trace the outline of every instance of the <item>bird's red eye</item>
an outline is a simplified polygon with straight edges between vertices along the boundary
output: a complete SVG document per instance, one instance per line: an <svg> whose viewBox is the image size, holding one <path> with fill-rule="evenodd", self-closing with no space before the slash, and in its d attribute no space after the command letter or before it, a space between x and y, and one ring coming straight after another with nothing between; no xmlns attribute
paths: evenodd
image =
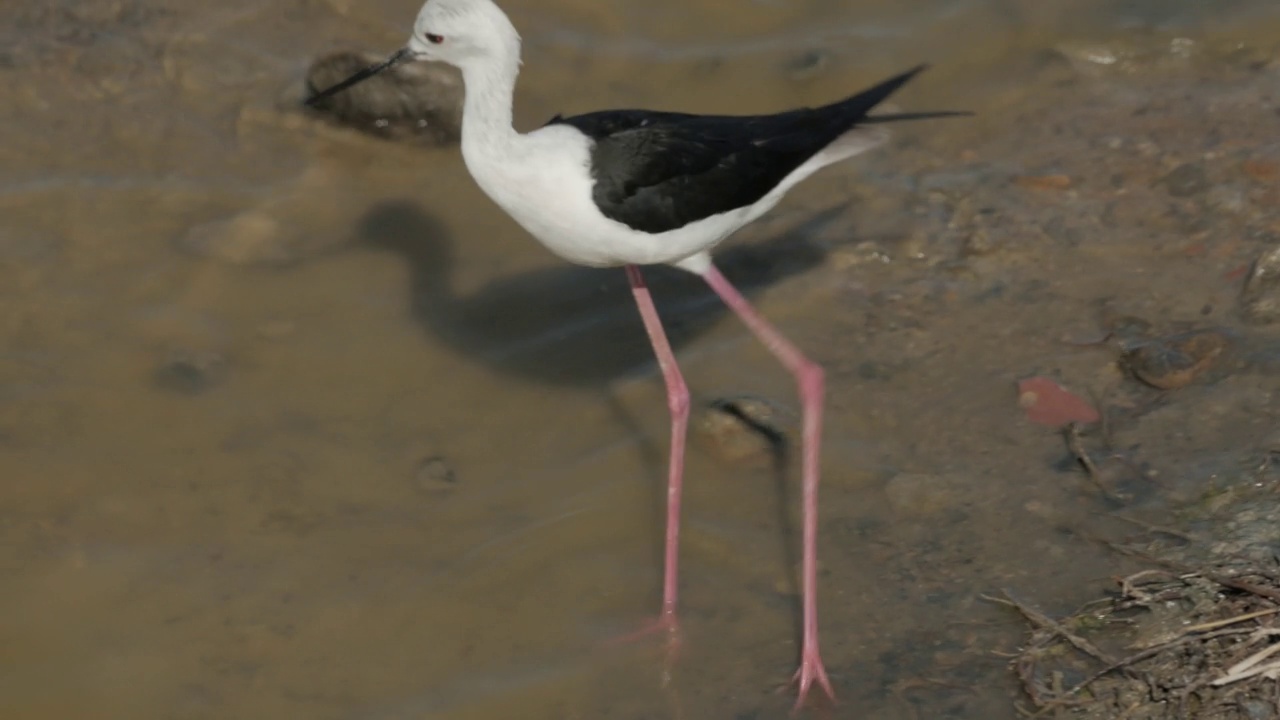
<svg viewBox="0 0 1280 720"><path fill-rule="evenodd" d="M444 40L443 36L434 34L426 33L425 36L426 39L433 44L441 44Z"/></svg>

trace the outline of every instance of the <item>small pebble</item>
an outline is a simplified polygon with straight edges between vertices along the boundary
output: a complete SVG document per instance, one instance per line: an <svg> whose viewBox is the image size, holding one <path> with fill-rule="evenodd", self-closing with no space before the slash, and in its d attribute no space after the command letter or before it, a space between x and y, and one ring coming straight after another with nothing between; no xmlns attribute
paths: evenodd
<svg viewBox="0 0 1280 720"><path fill-rule="evenodd" d="M840 248L830 254L832 265L838 269L847 269L868 263L887 264L892 262L892 257L878 244L872 241L863 241L850 248Z"/></svg>
<svg viewBox="0 0 1280 720"><path fill-rule="evenodd" d="M1137 316L1118 314L1112 314L1108 311L1104 320L1105 327L1110 334L1124 341L1132 340L1136 342L1146 338L1152 333L1153 325L1150 321Z"/></svg>
<svg viewBox="0 0 1280 720"><path fill-rule="evenodd" d="M1004 238L983 227L977 227L965 236L961 244L960 253L961 257L981 257L990 255L1000 250L1004 244Z"/></svg>
<svg viewBox="0 0 1280 720"><path fill-rule="evenodd" d="M1177 167L1162 178L1156 183L1164 186L1171 196L1178 197L1190 197L1203 192L1210 187L1210 182L1204 167L1198 163L1187 163Z"/></svg>
<svg viewBox="0 0 1280 720"><path fill-rule="evenodd" d="M1244 698L1238 701L1238 706L1248 720L1272 720L1275 716L1275 707L1273 703L1256 698Z"/></svg>
<svg viewBox="0 0 1280 720"><path fill-rule="evenodd" d="M784 66L785 71L792 80L806 80L821 74L830 64L831 53L823 49L811 49L787 61Z"/></svg>
<svg viewBox="0 0 1280 720"><path fill-rule="evenodd" d="M206 351L175 350L154 370L152 378L156 386L166 390L191 395L200 394L220 384L226 379L228 367L227 359L219 353Z"/></svg>
<svg viewBox="0 0 1280 720"><path fill-rule="evenodd" d="M1206 206L1212 209L1232 214L1241 214L1250 208L1247 195L1242 189L1230 186L1219 185L1209 190L1205 199Z"/></svg>
<svg viewBox="0 0 1280 720"><path fill-rule="evenodd" d="M1114 66L1121 63L1128 55L1125 49L1120 47L1113 47L1103 43L1089 42L1069 42L1060 43L1055 49L1077 71L1087 74L1094 74L1098 68L1104 68Z"/></svg>
<svg viewBox="0 0 1280 720"><path fill-rule="evenodd" d="M457 486L457 478L454 469L446 459L440 456L432 456L424 459L420 462L412 480L413 489L422 495L437 496L453 492Z"/></svg>

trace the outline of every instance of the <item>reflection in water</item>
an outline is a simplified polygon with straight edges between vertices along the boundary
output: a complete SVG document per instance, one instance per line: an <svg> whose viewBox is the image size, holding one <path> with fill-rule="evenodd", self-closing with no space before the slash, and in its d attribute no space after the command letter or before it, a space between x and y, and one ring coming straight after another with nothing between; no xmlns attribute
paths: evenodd
<svg viewBox="0 0 1280 720"><path fill-rule="evenodd" d="M375 206L363 219L359 233L366 243L402 254L412 265L413 313L426 330L459 351L506 372L558 384L598 385L644 368L654 360L623 272L566 265L496 280L464 298L455 294L451 286L452 249L446 229L411 203L399 202ZM826 257L826 250L812 238L843 213L840 207L822 212L768 242L730 247L717 254L717 264L748 295L780 280L815 267ZM665 265L644 268L673 347L679 349L713 326L728 312L699 277Z"/></svg>

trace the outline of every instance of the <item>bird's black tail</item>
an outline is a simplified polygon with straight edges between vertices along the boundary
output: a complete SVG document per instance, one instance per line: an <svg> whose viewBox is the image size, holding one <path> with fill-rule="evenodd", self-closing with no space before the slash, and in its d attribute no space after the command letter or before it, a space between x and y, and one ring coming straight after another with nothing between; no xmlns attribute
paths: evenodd
<svg viewBox="0 0 1280 720"><path fill-rule="evenodd" d="M892 113L877 115L868 115L869 112L917 75L927 69L928 65L922 64L886 80L870 88L837 103L847 113L846 117L852 116L857 118L857 124L869 124L963 116L968 116L974 113L966 111L949 111L898 113Z"/></svg>
<svg viewBox="0 0 1280 720"><path fill-rule="evenodd" d="M970 116L975 114L970 111L937 111L935 112L891 113L865 116L859 123L859 125L928 119Z"/></svg>

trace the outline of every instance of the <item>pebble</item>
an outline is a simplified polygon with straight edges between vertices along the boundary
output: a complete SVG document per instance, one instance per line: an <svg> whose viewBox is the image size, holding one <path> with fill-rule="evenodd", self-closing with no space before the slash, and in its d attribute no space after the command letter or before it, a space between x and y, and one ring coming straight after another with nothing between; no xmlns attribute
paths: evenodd
<svg viewBox="0 0 1280 720"><path fill-rule="evenodd" d="M1118 338L1125 341L1132 340L1136 341L1146 339L1153 332L1153 325L1150 321L1134 315L1114 314L1107 310L1105 310L1104 324L1108 332Z"/></svg>
<svg viewBox="0 0 1280 720"><path fill-rule="evenodd" d="M1231 214L1241 214L1249 209L1249 201L1245 191L1236 187L1219 185L1209 190L1205 199L1205 203L1208 208Z"/></svg>
<svg viewBox="0 0 1280 720"><path fill-rule="evenodd" d="M830 255L830 261L835 268L843 270L870 263L887 264L892 262L892 258L886 250L874 241L862 241L852 247L835 250Z"/></svg>
<svg viewBox="0 0 1280 720"><path fill-rule="evenodd" d="M202 393L219 385L226 379L228 372L228 363L226 357L220 353L209 351L180 350L172 350L162 363L154 370L152 378L155 385L163 389L183 394L194 395Z"/></svg>
<svg viewBox="0 0 1280 720"><path fill-rule="evenodd" d="M961 257L981 257L994 254L1004 246L1004 236L995 234L985 227L977 227L965 235L961 243L960 252Z"/></svg>
<svg viewBox="0 0 1280 720"><path fill-rule="evenodd" d="M1249 273L1240 297L1240 306L1241 314L1247 322L1258 325L1267 325L1280 321L1280 244L1261 254L1254 263Z"/></svg>
<svg viewBox="0 0 1280 720"><path fill-rule="evenodd" d="M444 457L436 455L427 457L420 461L411 481L413 489L422 495L435 496L452 493L457 488L457 477L454 468Z"/></svg>
<svg viewBox="0 0 1280 720"><path fill-rule="evenodd" d="M454 68L442 64L405 62L399 64L318 103L313 111L338 124L385 139L431 145L451 144L458 141L461 127L463 87L460 75ZM340 52L317 58L308 70L306 81L309 96L328 88L383 59L362 53Z"/></svg>
<svg viewBox="0 0 1280 720"><path fill-rule="evenodd" d="M1239 701L1238 706L1244 713L1245 717L1249 720L1268 720L1275 717L1274 712L1275 706L1271 703L1255 698L1245 698Z"/></svg>
<svg viewBox="0 0 1280 720"><path fill-rule="evenodd" d="M824 49L810 49L784 62L784 70L790 79L800 81L810 79L819 75L831 64L831 53Z"/></svg>
<svg viewBox="0 0 1280 720"><path fill-rule="evenodd" d="M1202 193L1210 187L1210 182L1204 167L1199 163L1187 163L1178 166L1159 180L1157 184L1163 185L1170 195L1177 197L1190 197Z"/></svg>
<svg viewBox="0 0 1280 720"><path fill-rule="evenodd" d="M1120 64L1132 55L1132 51L1122 46L1114 46L1098 42L1064 42L1055 47L1056 52L1067 61L1075 70L1084 74L1095 74L1098 68L1112 67Z"/></svg>

